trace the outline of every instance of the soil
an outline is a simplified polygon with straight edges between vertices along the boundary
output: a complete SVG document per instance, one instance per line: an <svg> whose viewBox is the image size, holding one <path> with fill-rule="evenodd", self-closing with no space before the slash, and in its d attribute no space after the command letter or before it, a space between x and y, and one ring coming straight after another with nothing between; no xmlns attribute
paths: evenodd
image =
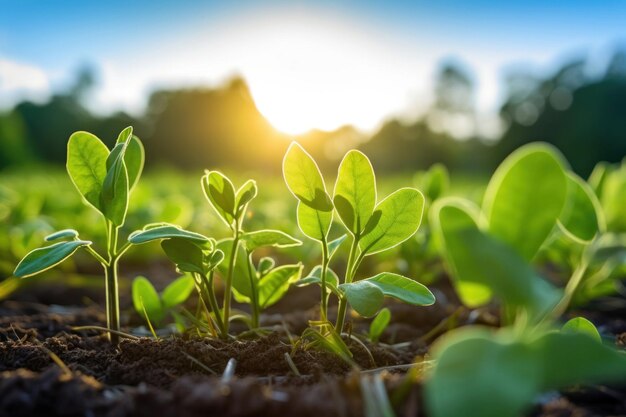
<svg viewBox="0 0 626 417"><path fill-rule="evenodd" d="M49 292L39 288L12 295L12 301L0 301L0 416L286 416L328 416L347 417L364 415L362 381L380 377L388 389L397 416L424 416L420 381L407 384L406 371L415 358L427 356L429 345L437 335L432 329L443 323L453 325L474 322L497 326L497 316L488 310L470 311L460 309L452 293L444 287L436 290L439 303L431 307L419 308L391 302L392 322L377 345L364 341L365 346L350 339L345 339L354 355L355 368L333 354L290 342L290 336L300 334L317 314L317 292L313 289L296 289L262 316L262 323L268 334L231 341L216 340L189 333L161 338L123 339L118 348L113 348L99 331L74 331L74 326L105 325L105 318L98 298L84 306L67 305L67 295L57 289ZM626 416L626 389L601 386L574 388L566 391L547 393L539 399L528 415L546 417ZM622 309L604 310L593 307L584 313L596 322L605 334L615 334L617 345L626 348L626 322ZM350 317L352 335L361 335L367 330L367 321ZM125 330L129 331L141 322L126 309ZM228 363L234 359L234 375L224 371ZM128 300L122 299L122 305L128 306ZM291 358L293 365L288 364L287 355Z"/></svg>

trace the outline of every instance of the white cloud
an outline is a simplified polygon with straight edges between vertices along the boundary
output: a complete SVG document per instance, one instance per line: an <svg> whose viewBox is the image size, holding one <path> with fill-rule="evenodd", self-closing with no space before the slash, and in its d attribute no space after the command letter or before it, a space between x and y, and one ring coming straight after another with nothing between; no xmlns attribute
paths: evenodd
<svg viewBox="0 0 626 417"><path fill-rule="evenodd" d="M44 99L50 94L50 76L42 69L32 65L0 57L0 107L6 107L21 99L40 100Z"/></svg>

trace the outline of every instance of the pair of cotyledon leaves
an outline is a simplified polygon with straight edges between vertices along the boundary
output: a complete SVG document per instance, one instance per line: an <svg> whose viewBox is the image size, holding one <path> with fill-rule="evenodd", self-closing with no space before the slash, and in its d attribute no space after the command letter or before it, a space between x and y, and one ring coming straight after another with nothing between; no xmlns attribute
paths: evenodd
<svg viewBox="0 0 626 417"><path fill-rule="evenodd" d="M477 306L488 302L495 293L509 305L524 307L538 314L546 311L560 298L560 291L539 277L529 264L542 246L557 229L579 243L588 244L604 227L603 217L596 197L590 187L576 175L568 171L565 160L556 149L548 145L539 143L524 146L513 153L499 166L488 185L481 209L465 199L449 198L438 202L431 213L436 235L445 248L444 254L462 300L469 306Z"/></svg>
<svg viewBox="0 0 626 417"><path fill-rule="evenodd" d="M298 224L303 233L313 239L325 242L332 223L333 209L337 212L342 222L353 238L358 240L359 249L363 256L385 251L403 242L416 232L421 222L424 206L424 197L418 190L411 188L401 188L378 203L374 171L368 158L359 151L353 150L346 154L339 167L333 198L329 196L321 173L313 158L299 145L294 142L290 146L283 160L283 174L288 188L298 200L297 214ZM385 273L351 283L339 284L335 274L331 270L327 277L327 285L331 291L345 296L355 311L366 317L376 314L382 306L384 296L390 296L415 305L431 305L434 301L434 296L425 286L401 275ZM314 268L301 284L316 283L321 284L321 268Z"/></svg>
<svg viewBox="0 0 626 417"><path fill-rule="evenodd" d="M124 223L128 207L129 193L139 180L144 166L144 150L140 140L132 134L132 127L127 127L119 135L114 148L110 151L102 141L93 134L81 131L72 134L68 142L67 153L67 171L73 183L86 202L100 212L110 222L117 228ZM91 245L90 241L78 240L78 233L73 230L66 230L47 236L46 241L71 238L75 240L57 242L50 246L36 249L25 256L15 269L14 276L25 277L37 274L53 267L68 258L79 248Z"/></svg>

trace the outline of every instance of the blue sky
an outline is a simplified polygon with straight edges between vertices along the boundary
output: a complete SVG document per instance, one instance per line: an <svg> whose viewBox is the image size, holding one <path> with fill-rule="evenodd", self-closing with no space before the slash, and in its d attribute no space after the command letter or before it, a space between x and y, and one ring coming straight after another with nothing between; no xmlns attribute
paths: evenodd
<svg viewBox="0 0 626 417"><path fill-rule="evenodd" d="M0 107L9 105L23 96L40 99L69 82L76 68L88 62L103 72L99 93L94 98L94 107L103 111L120 107L139 112L149 90L158 86L219 83L235 72L245 75L262 111L278 125L294 119L291 131L303 126L330 128L343 122L370 129L390 114L409 114L426 105L435 69L440 60L453 57L467 64L475 78L479 91L477 99L480 108L493 109L497 105L503 69L523 65L539 72L549 71L566 58L589 52L600 65L615 46L626 42L626 1L618 1L457 1L408 1L404 2L344 1L247 1L219 2L188 0L170 1L68 1L0 0ZM359 94L365 85L373 87L374 104L365 107ZM336 93L337 109L323 104L324 99ZM297 103L309 118L288 112Z"/></svg>

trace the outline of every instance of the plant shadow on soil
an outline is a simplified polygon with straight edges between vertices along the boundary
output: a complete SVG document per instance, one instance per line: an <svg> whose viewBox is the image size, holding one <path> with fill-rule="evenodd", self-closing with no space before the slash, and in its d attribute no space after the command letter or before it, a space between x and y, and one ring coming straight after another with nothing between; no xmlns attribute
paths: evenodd
<svg viewBox="0 0 626 417"><path fill-rule="evenodd" d="M93 331L72 331L73 326L104 325L105 318L101 309L94 304L86 307L60 306L69 297L61 291L50 293L39 287L0 303L0 416L81 416L85 415L104 416L277 416L281 415L350 417L365 415L360 380L365 374L361 371L385 367L382 377L390 393L402 390L406 367L401 367L427 354L431 338L424 339L425 335L457 310L458 305L449 288L437 288L438 303L430 307L414 307L392 302L387 305L392 311L392 321L379 344L366 343L374 361L360 344L346 340L360 369L356 370L337 357L327 352L292 345L288 337L300 334L317 314L317 290L296 289L263 315L262 324L271 330L268 335L244 340L222 341L189 334L158 339L123 340L118 349L112 348L101 334ZM626 415L626 390L610 387L580 387L559 393L550 393L540 398L529 416L575 416ZM424 409L420 382L410 385L393 405L397 416L424 416ZM622 311L609 313L595 310L586 313L602 325L606 333L615 334L618 345L626 345L626 322ZM463 311L458 318L459 324L471 322L496 325L498 320L489 312ZM231 358L236 359L235 376L226 382L221 376ZM361 334L367 330L367 321L352 318L352 333ZM300 375L296 375L284 355L289 354ZM131 325L138 323L127 317L127 322Z"/></svg>

